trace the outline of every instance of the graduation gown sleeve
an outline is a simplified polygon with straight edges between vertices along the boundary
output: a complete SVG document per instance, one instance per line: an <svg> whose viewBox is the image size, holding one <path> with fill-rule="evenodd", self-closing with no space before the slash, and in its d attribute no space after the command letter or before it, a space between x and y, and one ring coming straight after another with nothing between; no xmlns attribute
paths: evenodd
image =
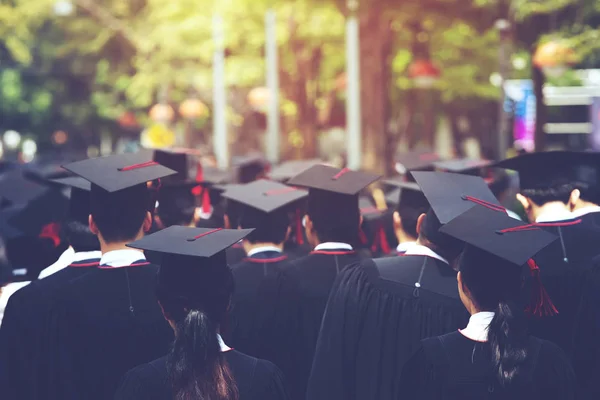
<svg viewBox="0 0 600 400"><path fill-rule="evenodd" d="M258 360L254 377L257 383L256 387L256 391L252 396L252 400L290 400L283 375L277 367L271 363L263 360Z"/></svg>

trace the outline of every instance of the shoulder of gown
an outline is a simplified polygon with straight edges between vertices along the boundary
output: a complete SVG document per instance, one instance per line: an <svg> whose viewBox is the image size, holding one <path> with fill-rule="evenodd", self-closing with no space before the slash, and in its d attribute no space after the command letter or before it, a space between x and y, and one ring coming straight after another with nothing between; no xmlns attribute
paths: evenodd
<svg viewBox="0 0 600 400"><path fill-rule="evenodd" d="M172 397L171 390L168 381L166 366L166 356L148 363L140 365L128 371L123 378L115 395L114 400L146 400L154 399L167 400Z"/></svg>
<svg viewBox="0 0 600 400"><path fill-rule="evenodd" d="M290 398L286 387L285 380L281 371L274 364L269 361L258 359L234 350L226 353L227 360L238 384L238 389L240 393L240 399L257 400L287 400Z"/></svg>

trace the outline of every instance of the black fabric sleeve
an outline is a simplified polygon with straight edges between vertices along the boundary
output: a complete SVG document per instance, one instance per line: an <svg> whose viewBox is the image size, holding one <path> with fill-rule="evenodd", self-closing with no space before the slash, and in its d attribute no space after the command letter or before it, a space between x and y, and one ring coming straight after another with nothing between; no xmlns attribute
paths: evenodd
<svg viewBox="0 0 600 400"><path fill-rule="evenodd" d="M540 391L540 398L546 400L569 400L582 399L585 397L577 396L577 383L575 374L563 350L551 342L543 341L540 350L536 365L534 381L538 383L537 385Z"/></svg>
<svg viewBox="0 0 600 400"><path fill-rule="evenodd" d="M255 377L255 382L257 386L252 400L289 400L290 396L282 372L273 364L264 360L259 360L256 366Z"/></svg>

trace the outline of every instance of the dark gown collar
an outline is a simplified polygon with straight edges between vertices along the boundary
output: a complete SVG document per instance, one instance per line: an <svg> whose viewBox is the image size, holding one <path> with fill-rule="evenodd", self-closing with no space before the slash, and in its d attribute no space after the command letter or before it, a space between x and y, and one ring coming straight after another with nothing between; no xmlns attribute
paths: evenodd
<svg viewBox="0 0 600 400"><path fill-rule="evenodd" d="M252 262L257 263L273 263L283 261L289 257L283 253L269 250L270 251L265 251L259 252L254 254L250 257L245 258L244 261Z"/></svg>

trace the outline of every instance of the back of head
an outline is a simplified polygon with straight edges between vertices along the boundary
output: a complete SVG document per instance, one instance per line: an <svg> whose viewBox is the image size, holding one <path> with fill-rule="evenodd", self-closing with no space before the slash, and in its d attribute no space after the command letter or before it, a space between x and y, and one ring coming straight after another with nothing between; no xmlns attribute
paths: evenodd
<svg viewBox="0 0 600 400"><path fill-rule="evenodd" d="M7 258L13 269L26 269L28 279L33 280L37 278L42 269L47 267L55 262L67 246L61 243L56 247L52 239L27 236L20 236L5 240L5 253Z"/></svg>
<svg viewBox="0 0 600 400"><path fill-rule="evenodd" d="M358 195L354 196L317 190L310 190L307 207L307 213L311 219L314 228L321 242L331 242L354 243L359 236L360 222L360 217L359 200Z"/></svg>
<svg viewBox="0 0 600 400"><path fill-rule="evenodd" d="M168 371L174 393L174 399L200 399L229 400L237 398L237 389L230 371L221 351L218 337L219 329L226 321L229 306L234 284L232 272L226 263L225 253L201 263L197 258L182 256L170 256L161 265L158 282L157 296L167 318L176 325L176 338L168 358Z"/></svg>
<svg viewBox="0 0 600 400"><path fill-rule="evenodd" d="M91 214L105 242L112 243L126 241L130 240L136 237L141 228L152 201L150 191L145 183L130 187L114 192L108 192L96 185L92 185L90 205Z"/></svg>
<svg viewBox="0 0 600 400"><path fill-rule="evenodd" d="M90 231L88 219L90 212L90 192L76 188L72 188L67 215L61 226L62 231L68 242L76 252L82 252L95 251L100 249L99 239Z"/></svg>
<svg viewBox="0 0 600 400"><path fill-rule="evenodd" d="M195 213L195 198L191 191L188 187L172 187L164 186L158 193L158 204L157 214L165 227L176 225L189 226L193 221Z"/></svg>
<svg viewBox="0 0 600 400"><path fill-rule="evenodd" d="M516 384L527 356L527 338L526 323L519 300L519 294L522 282L521 268L517 268L499 258L491 259L489 254L482 250L467 246L460 259L459 266L463 284L470 294L471 299L481 311L490 311L495 313L488 330L488 342L490 346L492 363L496 372L496 377L503 388Z"/></svg>
<svg viewBox="0 0 600 400"><path fill-rule="evenodd" d="M575 187L574 183L566 182L562 182L551 186L543 187L521 189L521 194L529 199L539 207L551 202L560 202L566 204L569 202L570 195Z"/></svg>
<svg viewBox="0 0 600 400"><path fill-rule="evenodd" d="M239 220L239 227L244 229L251 228L255 229L245 238L251 243L267 243L280 244L285 241L287 232L290 225L290 221L286 210L279 210L271 213L267 213L248 207L244 207Z"/></svg>
<svg viewBox="0 0 600 400"><path fill-rule="evenodd" d="M443 226L431 208L426 214L424 218L419 236L419 241L425 243L441 256L451 262L459 256L464 247L464 243L438 230Z"/></svg>

